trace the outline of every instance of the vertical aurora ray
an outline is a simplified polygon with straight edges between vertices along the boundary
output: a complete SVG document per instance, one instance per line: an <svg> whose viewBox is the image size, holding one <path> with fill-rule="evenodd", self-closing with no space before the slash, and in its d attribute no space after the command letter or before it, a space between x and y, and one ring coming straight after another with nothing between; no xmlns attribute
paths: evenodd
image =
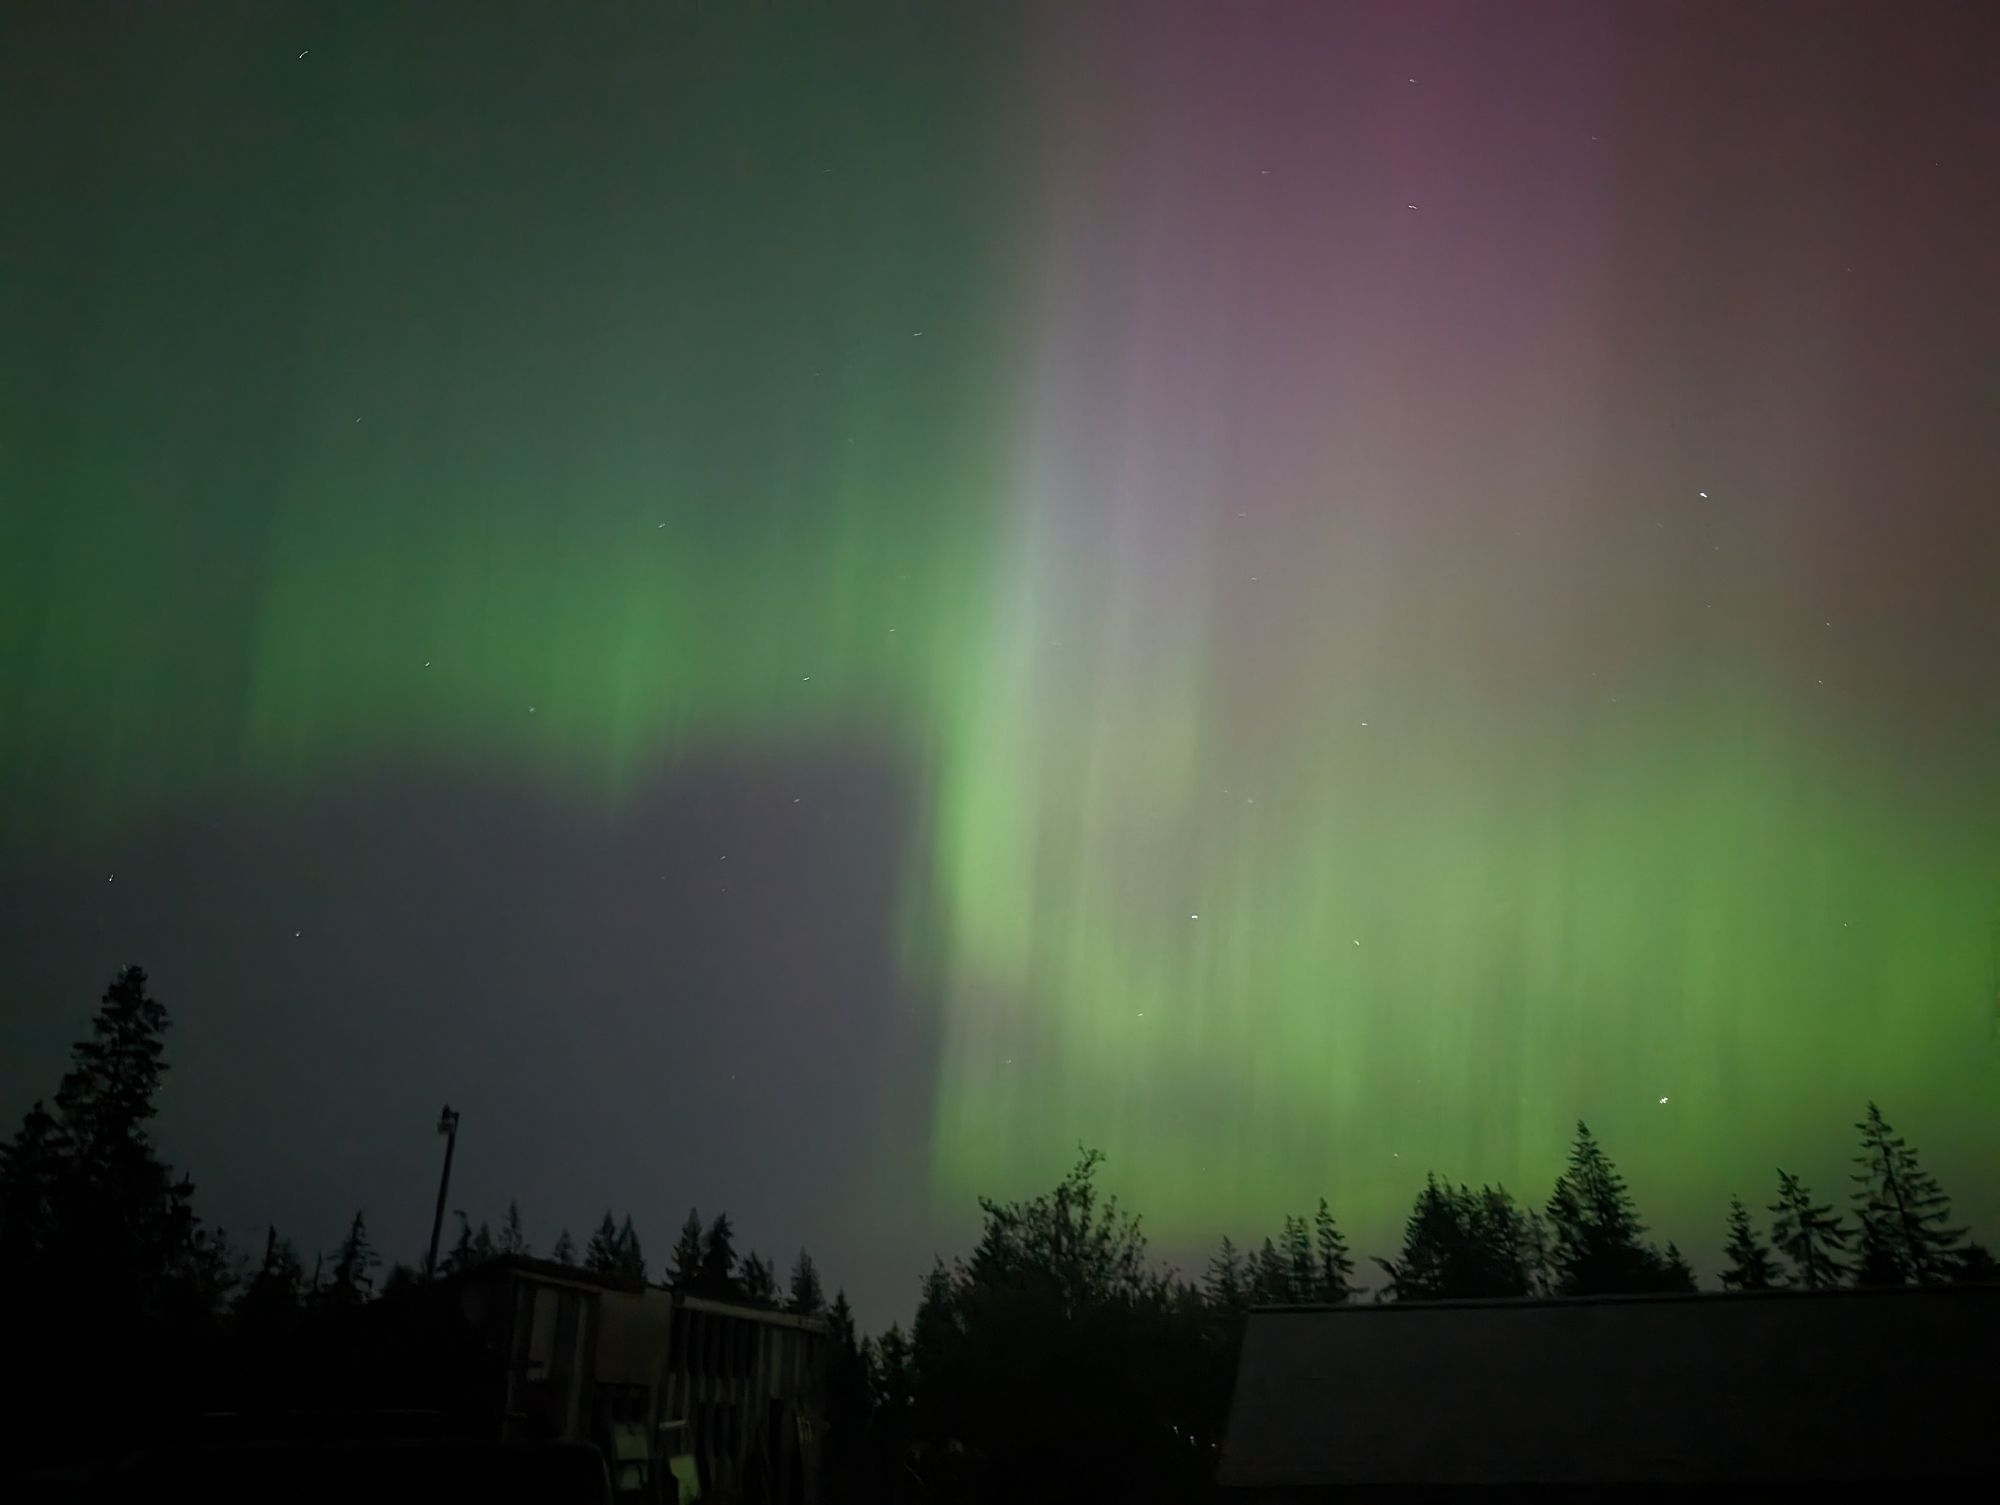
<svg viewBox="0 0 2000 1505"><path fill-rule="evenodd" d="M1869 1093L1910 1103L1963 1156L1994 1126L1988 928L2000 905L1992 717L1975 713L1942 741L1903 722L1909 700L1874 663L1885 635L1935 651L1824 545L1874 506L1841 433L1853 395L1826 387L1827 319L1864 319L1822 269L1810 297L1758 252L1795 204L1724 232L1751 285L1752 327L1702 331L1721 372L1698 378L1689 339L1631 267L1647 228L1619 222L1621 195L1660 164L1598 143L1626 122L1604 80L1646 70L1593 25L1556 34L1467 20L1443 63L1424 23L1287 11L1283 26L1170 7L1144 21L1062 18L1046 42L1036 329L1012 486L1013 554L941 787L935 917L950 991L935 1164L952 1196L1045 1175L1081 1140L1107 1148L1121 1185L1172 1238L1211 1234L1217 1218L1265 1218L1325 1187L1366 1227L1386 1228L1423 1168L1540 1187L1580 1113L1612 1138L1660 1214L1691 1220L1782 1154L1815 1154ZM1993 560L2000 536L1946 465L1931 467L1938 517ZM1944 647L1970 705L1991 704L1993 672ZM1741 411L1714 412L1708 382L1726 383ZM1989 645L2000 628L1990 603L1974 615ZM1640 86L1671 86L1677 58Z"/></svg>

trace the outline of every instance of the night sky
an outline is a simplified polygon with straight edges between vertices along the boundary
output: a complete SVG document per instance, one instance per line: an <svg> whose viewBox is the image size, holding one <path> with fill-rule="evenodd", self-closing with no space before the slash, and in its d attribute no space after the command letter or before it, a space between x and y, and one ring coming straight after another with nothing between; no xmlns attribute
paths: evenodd
<svg viewBox="0 0 2000 1505"><path fill-rule="evenodd" d="M1543 1197L1576 1118L1591 1120L1659 1233L1712 1264L1729 1193L1768 1202L1777 1163L1844 1197L1850 1123L1873 1095L1988 1236L2000 1235L2000 211L1999 9L1987 3L746 4L7 5L0 33L0 1107L49 1094L114 967L142 961L177 1022L159 1136L213 1221L330 1246L357 1205L390 1254L422 1252L446 1099L465 1114L452 1204L495 1220L514 1195L539 1245L629 1208L657 1265L691 1202L783 1262L804 1242L874 1327L908 1311L932 1254L965 1246L976 1197L1052 1185L1083 1141L1182 1262L1328 1194L1363 1253L1386 1252L1426 1168Z"/></svg>

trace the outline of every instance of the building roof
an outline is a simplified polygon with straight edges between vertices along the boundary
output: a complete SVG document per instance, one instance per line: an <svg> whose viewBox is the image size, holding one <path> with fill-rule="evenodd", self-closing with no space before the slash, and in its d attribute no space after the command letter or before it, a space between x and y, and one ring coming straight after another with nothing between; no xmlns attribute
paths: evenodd
<svg viewBox="0 0 2000 1505"><path fill-rule="evenodd" d="M818 1332L826 1330L824 1317L802 1315L747 1302L726 1300L698 1294L666 1283L634 1280L608 1272L597 1272L536 1257L513 1254L498 1257L455 1275L453 1279L480 1279L507 1272L516 1272L548 1283L634 1295L653 1293L671 1295L676 1305L687 1310L707 1312L765 1324Z"/></svg>
<svg viewBox="0 0 2000 1505"><path fill-rule="evenodd" d="M1368 1486L1750 1484L1832 1479L1965 1479L1991 1474L1989 1357L2000 1343L2000 1286L1952 1289L1419 1304L1258 1310L1248 1320L1218 1480L1225 1488L1303 1497Z"/></svg>

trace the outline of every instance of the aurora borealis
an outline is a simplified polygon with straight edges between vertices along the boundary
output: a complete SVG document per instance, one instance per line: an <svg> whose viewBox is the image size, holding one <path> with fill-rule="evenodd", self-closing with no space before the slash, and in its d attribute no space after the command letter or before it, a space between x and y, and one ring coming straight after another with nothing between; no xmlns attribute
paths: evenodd
<svg viewBox="0 0 2000 1505"><path fill-rule="evenodd" d="M1981 95L1994 22L1973 6L1105 4L1101 6L253 8L205 30L180 9L0 21L8 226L0 263L0 830L17 896L62 907L42 876L216 809L290 832L298 812L416 774L515 790L574 820L577 862L687 768L733 768L753 844L779 851L797 793L754 770L861 758L896 781L894 876L866 942L893 958L927 1042L895 1090L922 1107L924 1184L893 1193L907 1211L1048 1182L1083 1141L1170 1246L1249 1228L1326 1191L1365 1240L1394 1223L1426 1168L1540 1193L1579 1114L1591 1121L1664 1231L1705 1250L1729 1192L1761 1193L1778 1159L1832 1182L1862 1100L1880 1098L1973 1216L2000 1214L1990 1155L2000 1086L2000 441L1993 408L2000 137ZM703 1010L674 990L670 913L562 940L615 1009ZM30 970L93 997L100 958L46 950ZM830 1033L808 971L771 1013ZM666 849L660 883L714 870L716 852ZM206 982L155 968L168 1002ZM438 944L481 946L477 915Z"/></svg>

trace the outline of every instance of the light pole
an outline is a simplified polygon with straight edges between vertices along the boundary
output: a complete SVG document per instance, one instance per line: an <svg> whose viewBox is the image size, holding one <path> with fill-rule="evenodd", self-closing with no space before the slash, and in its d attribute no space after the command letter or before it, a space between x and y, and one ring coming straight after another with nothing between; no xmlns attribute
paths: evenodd
<svg viewBox="0 0 2000 1505"><path fill-rule="evenodd" d="M445 1212L457 1129L460 1115L447 1104L442 1109L437 1126L438 1133L446 1137L446 1146L425 1271L427 1280L435 1277L442 1223Z"/></svg>

